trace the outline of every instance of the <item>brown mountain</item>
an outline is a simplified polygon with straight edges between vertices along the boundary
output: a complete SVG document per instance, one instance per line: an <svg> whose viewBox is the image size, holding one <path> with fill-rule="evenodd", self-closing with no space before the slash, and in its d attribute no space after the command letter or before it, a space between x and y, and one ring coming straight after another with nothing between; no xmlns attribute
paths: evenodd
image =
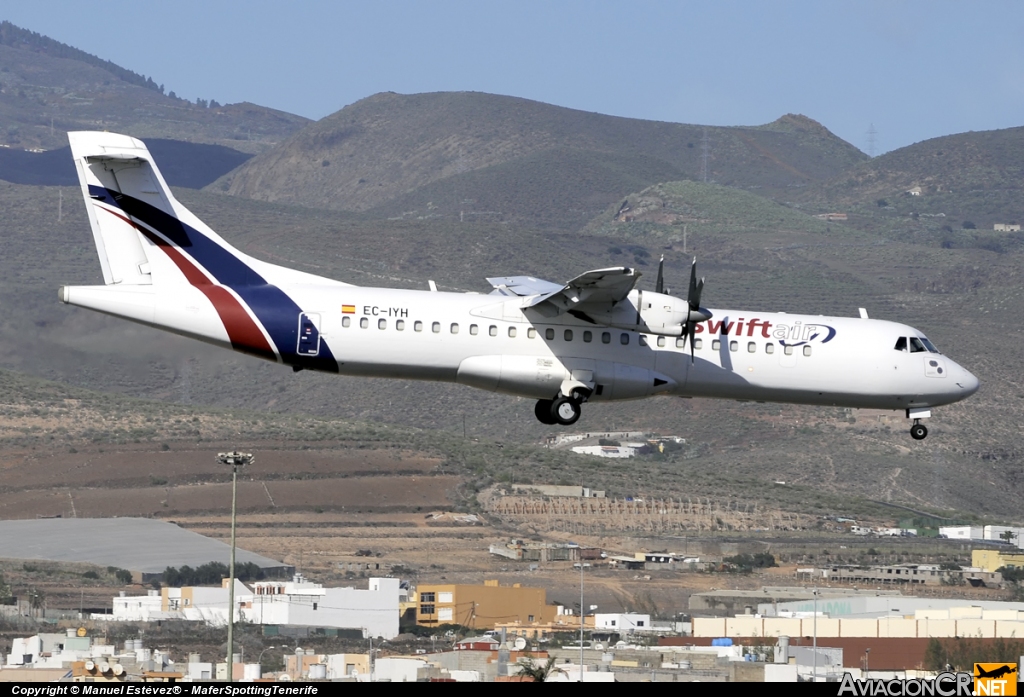
<svg viewBox="0 0 1024 697"><path fill-rule="evenodd" d="M990 131L961 133L922 141L861 163L824 182L817 183L792 194L790 200L813 212L848 214L847 225L901 240L911 239L930 246L955 247L979 247L998 252L1024 246L1022 233L994 229L999 223L1024 224L1024 126Z"/></svg>
<svg viewBox="0 0 1024 697"><path fill-rule="evenodd" d="M512 218L554 218L551 207L585 210L589 217L640 185L668 179L705 178L728 186L778 190L824 181L867 157L807 117L790 115L761 127L711 127L638 120L585 112L513 97L464 92L405 95L390 93L373 95L305 128L275 148L259 155L214 186L237 195L268 201L288 201L309 206L362 211L378 208L391 215L404 205L413 208L399 212L427 215L488 211ZM512 183L551 179L562 190L558 201L508 200L507 189ZM600 200L593 201L593 178L600 178ZM451 188L437 185L451 179Z"/></svg>
<svg viewBox="0 0 1024 697"><path fill-rule="evenodd" d="M164 93L164 87L147 78L102 59L7 22L0 22L0 130L0 145L23 149L34 148L51 149L67 145L65 131L95 129L127 132L141 138L165 138L225 145L252 153L266 148L290 135L309 121L302 117L248 103L212 106L215 102L193 103Z"/></svg>

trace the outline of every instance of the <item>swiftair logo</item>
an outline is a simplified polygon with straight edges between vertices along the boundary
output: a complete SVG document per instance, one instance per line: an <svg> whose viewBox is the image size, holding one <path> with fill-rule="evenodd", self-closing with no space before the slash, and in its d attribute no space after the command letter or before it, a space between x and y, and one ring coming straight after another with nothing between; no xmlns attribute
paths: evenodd
<svg viewBox="0 0 1024 697"><path fill-rule="evenodd" d="M1013 696L1017 695L1018 672L1016 663L974 663L974 680L975 684L974 695L981 696L997 695L1002 696Z"/></svg>
<svg viewBox="0 0 1024 697"><path fill-rule="evenodd" d="M942 672L934 680L914 679L894 679L890 680L874 679L854 679L850 673L845 673L837 695L904 697L967 697L975 694L972 690L972 674L964 672L957 673Z"/></svg>

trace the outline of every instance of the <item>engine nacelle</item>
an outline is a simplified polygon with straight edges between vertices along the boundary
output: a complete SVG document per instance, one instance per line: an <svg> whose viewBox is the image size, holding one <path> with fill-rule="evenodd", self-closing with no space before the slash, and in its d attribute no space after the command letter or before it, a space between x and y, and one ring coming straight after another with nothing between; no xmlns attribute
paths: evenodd
<svg viewBox="0 0 1024 697"><path fill-rule="evenodd" d="M608 311L600 313L588 312L587 315L597 323L620 329L667 336L682 336L685 324L690 314L687 300L664 294L649 291L633 290L621 301Z"/></svg>

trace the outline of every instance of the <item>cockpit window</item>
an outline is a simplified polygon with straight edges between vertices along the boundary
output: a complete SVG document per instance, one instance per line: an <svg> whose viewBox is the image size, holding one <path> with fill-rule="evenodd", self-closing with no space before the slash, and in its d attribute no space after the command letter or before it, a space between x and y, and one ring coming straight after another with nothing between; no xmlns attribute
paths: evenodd
<svg viewBox="0 0 1024 697"><path fill-rule="evenodd" d="M925 337L901 337L897 339L894 350L901 351L908 351L912 353L923 352L939 353L938 349Z"/></svg>

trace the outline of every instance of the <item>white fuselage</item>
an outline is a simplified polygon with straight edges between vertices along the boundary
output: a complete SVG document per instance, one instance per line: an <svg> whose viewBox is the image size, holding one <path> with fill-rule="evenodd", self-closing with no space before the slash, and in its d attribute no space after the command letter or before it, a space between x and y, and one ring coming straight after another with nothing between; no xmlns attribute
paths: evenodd
<svg viewBox="0 0 1024 697"><path fill-rule="evenodd" d="M341 374L459 382L479 388L542 399L553 398L563 380L583 376L596 385L590 401L632 399L658 394L892 409L931 407L960 400L977 390L977 379L950 359L933 352L895 350L898 338L924 336L909 326L887 321L712 309L713 319L698 325L693 361L685 340L613 329L564 315L549 320L529 309L521 311L522 299L501 296L355 287L349 286L316 291L309 287L289 293L307 313L318 315L321 338L330 345Z"/></svg>

